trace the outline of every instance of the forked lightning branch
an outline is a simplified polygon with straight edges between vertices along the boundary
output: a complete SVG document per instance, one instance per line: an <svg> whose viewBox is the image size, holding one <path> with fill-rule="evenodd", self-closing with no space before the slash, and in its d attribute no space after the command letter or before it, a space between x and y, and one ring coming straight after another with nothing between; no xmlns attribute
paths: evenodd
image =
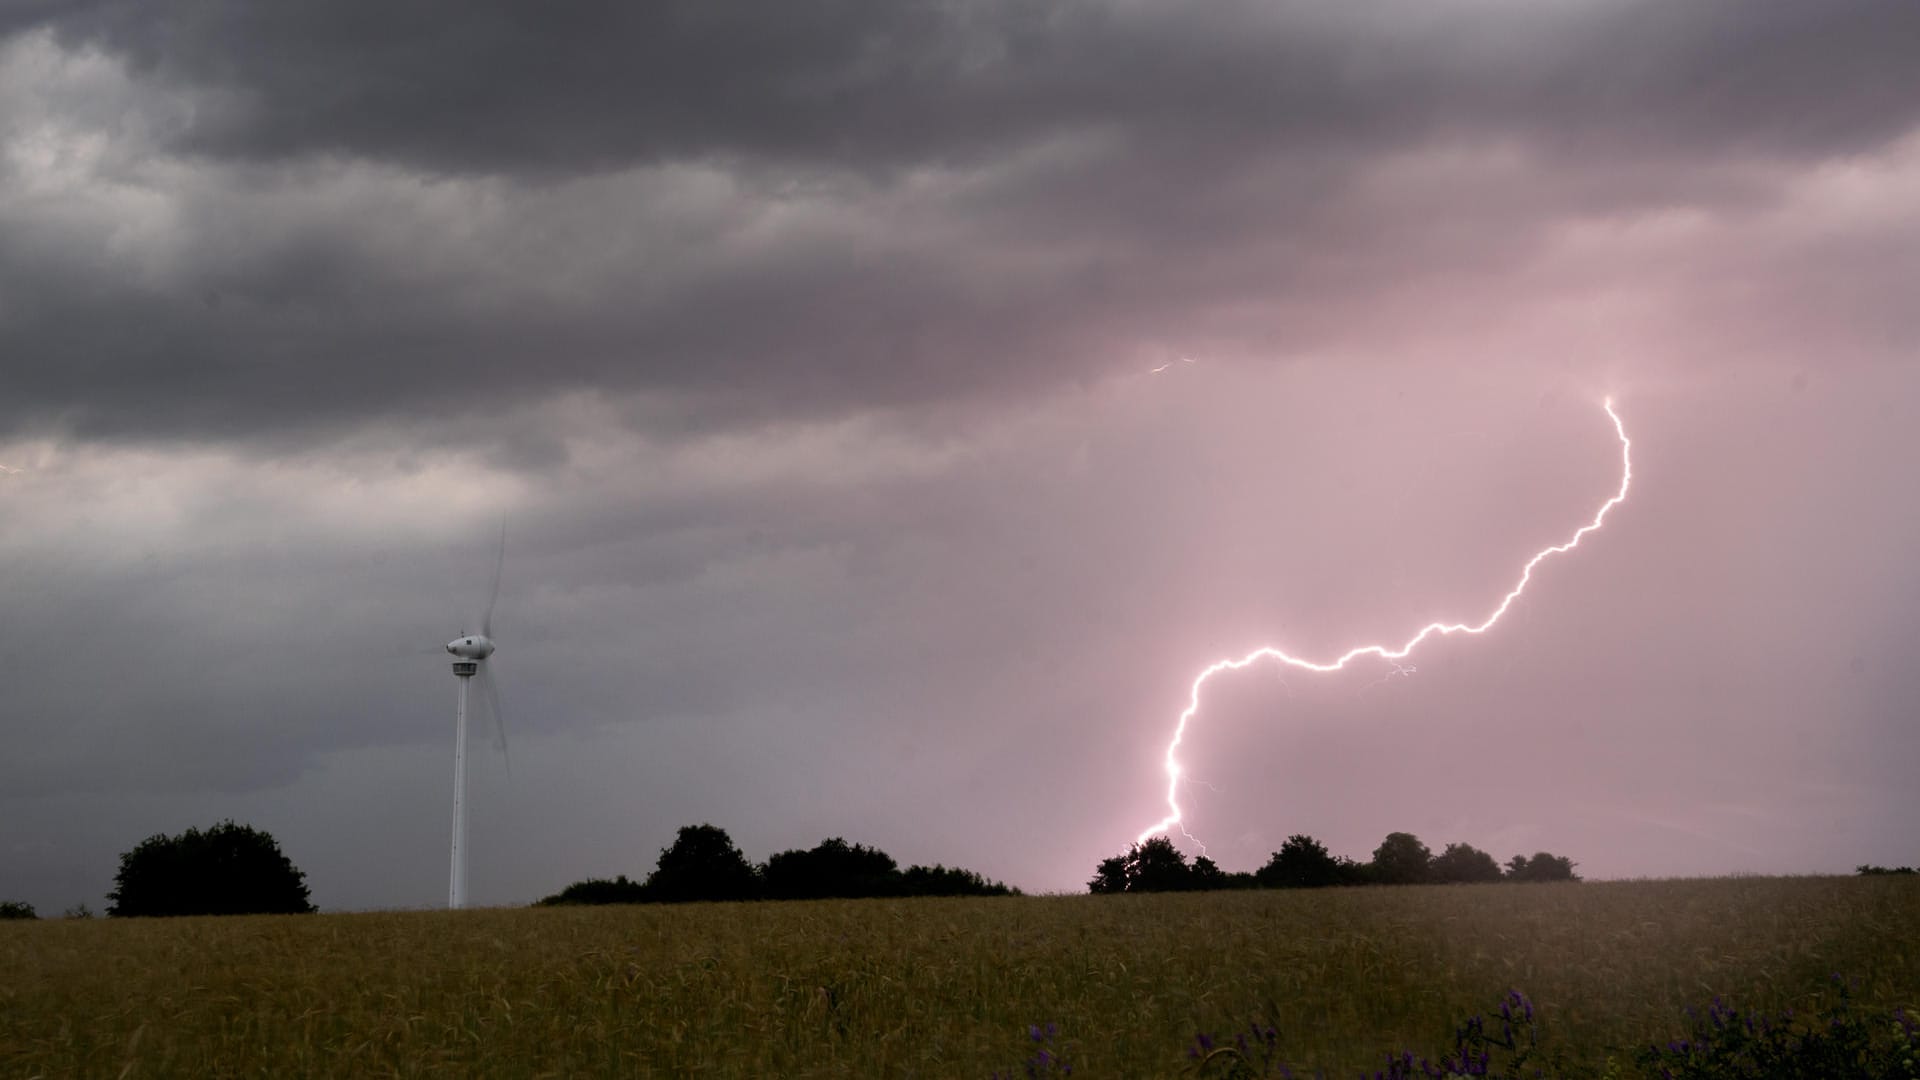
<svg viewBox="0 0 1920 1080"><path fill-rule="evenodd" d="M1611 511L1627 499L1632 483L1631 441L1610 397L1602 405L1613 425L1620 444L1622 473L1618 491L1600 507L1593 519L1564 542L1540 551L1524 564L1516 584L1481 623L1429 623L1400 645L1368 644L1357 646L1329 661L1306 660L1276 646L1261 646L1240 657L1219 660L1204 668L1191 683L1188 705L1179 716L1165 754L1164 767L1168 779L1166 816L1140 833L1135 841L1142 843L1150 838L1176 828L1191 841L1200 841L1185 829L1179 798L1184 776L1177 752L1200 710L1204 686L1213 676L1268 661L1314 673L1328 673L1341 670L1360 657L1373 656L1391 664L1406 659L1429 637L1459 634L1480 635L1499 622L1530 585L1535 569L1551 557L1574 550L1586 536L1601 529Z"/></svg>

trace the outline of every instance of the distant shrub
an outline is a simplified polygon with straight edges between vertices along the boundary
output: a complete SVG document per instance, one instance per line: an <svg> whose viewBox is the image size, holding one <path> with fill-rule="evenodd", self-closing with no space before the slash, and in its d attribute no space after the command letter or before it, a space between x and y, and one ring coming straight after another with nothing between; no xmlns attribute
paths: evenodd
<svg viewBox="0 0 1920 1080"><path fill-rule="evenodd" d="M1916 868L1905 866L1890 868L1868 864L1857 867L1857 874L1864 876L1897 875L1912 875L1916 873Z"/></svg>
<svg viewBox="0 0 1920 1080"><path fill-rule="evenodd" d="M1431 865L1432 880L1441 883L1484 883L1501 881L1502 870L1492 855L1464 843L1448 844L1443 853L1433 858Z"/></svg>
<svg viewBox="0 0 1920 1080"><path fill-rule="evenodd" d="M1505 874L1505 880L1517 882L1551 882L1580 881L1579 876L1573 871L1576 864L1570 858L1545 852L1538 852L1532 857L1517 855L1510 859Z"/></svg>
<svg viewBox="0 0 1920 1080"><path fill-rule="evenodd" d="M122 855L108 909L109 916L161 916L266 913L313 913L303 872L294 867L269 833L226 820L204 831L192 828L177 836L154 835Z"/></svg>
<svg viewBox="0 0 1920 1080"><path fill-rule="evenodd" d="M1331 854L1321 842L1305 834L1294 834L1254 873L1225 873L1203 854L1188 866L1184 856L1168 837L1154 837L1098 864L1087 889L1093 893L1196 891L1247 888L1317 888L1334 886L1463 883L1579 881L1572 859L1545 852L1513 856L1504 870L1492 855L1463 843L1450 844L1437 856L1414 834L1394 831L1384 839L1367 864Z"/></svg>
<svg viewBox="0 0 1920 1080"><path fill-rule="evenodd" d="M644 884L650 899L666 902L746 900L758 898L761 893L761 881L758 869L746 860L724 829L704 824L680 827L674 844L662 850L654 871Z"/></svg>
<svg viewBox="0 0 1920 1080"><path fill-rule="evenodd" d="M901 891L900 874L895 860L883 851L833 836L809 850L789 850L772 855L761 870L765 896L775 899L857 898L896 895Z"/></svg>
<svg viewBox="0 0 1920 1080"><path fill-rule="evenodd" d="M0 901L0 920L33 920L38 918L36 911L31 904L22 901Z"/></svg>
<svg viewBox="0 0 1920 1080"><path fill-rule="evenodd" d="M1268 888L1314 888L1364 883L1366 869L1348 858L1332 856L1326 847L1311 836L1296 834L1288 837L1279 850L1253 875L1257 884Z"/></svg>
<svg viewBox="0 0 1920 1080"><path fill-rule="evenodd" d="M1135 843L1124 853L1102 861L1096 868L1096 875L1089 883L1089 891L1095 894L1184 891L1203 886L1179 849L1167 837L1153 837L1142 843Z"/></svg>
<svg viewBox="0 0 1920 1080"><path fill-rule="evenodd" d="M1202 855L1195 859L1191 869L1192 888L1198 891L1208 891L1250 889L1259 887L1255 874L1248 872L1225 872L1209 857Z"/></svg>
<svg viewBox="0 0 1920 1080"><path fill-rule="evenodd" d="M956 867L950 868L937 864L931 868L919 865L911 866L899 876L903 895L916 896L1002 896L1019 895L1019 891L1003 883L988 879L976 872Z"/></svg>
<svg viewBox="0 0 1920 1080"><path fill-rule="evenodd" d="M539 906L597 905L642 903L648 899L644 885L630 880L623 874L613 879L589 879L571 884L558 893L546 897L537 902Z"/></svg>
<svg viewBox="0 0 1920 1080"><path fill-rule="evenodd" d="M766 863L757 866L747 861L723 829L704 824L680 828L674 845L662 850L656 869L643 884L624 877L583 880L537 902L538 906L676 902L691 900L822 899L940 896L1019 896L1018 890L959 867L915 865L902 872L893 858L881 850L833 836L809 850L797 849L774 854Z"/></svg>
<svg viewBox="0 0 1920 1080"><path fill-rule="evenodd" d="M1373 881L1383 884L1421 884L1432 880L1432 856L1429 848L1412 833L1394 832L1388 835L1376 849L1369 867L1369 875Z"/></svg>

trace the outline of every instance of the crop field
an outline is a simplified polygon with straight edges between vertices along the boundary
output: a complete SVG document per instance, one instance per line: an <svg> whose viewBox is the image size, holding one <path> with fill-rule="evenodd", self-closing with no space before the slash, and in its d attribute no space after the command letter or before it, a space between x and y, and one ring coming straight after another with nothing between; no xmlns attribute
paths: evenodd
<svg viewBox="0 0 1920 1080"><path fill-rule="evenodd" d="M1854 1001L1879 1006L1920 1005L1920 882L1912 878L1740 879L1535 886L1495 885L1110 896L800 902L0 924L0 1076L771 1076L950 1077L1024 1076L1040 1048L1039 1076L1067 1061L1079 1077L1192 1075L1194 1037L1272 1025L1281 1055L1304 1075L1358 1076L1392 1050L1442 1051L1460 1022L1519 988L1535 1003L1542 1041L1560 1049L1567 1075L1598 1075L1605 1060L1684 1029L1683 1008L1722 996L1757 1008L1796 1005L1839 973L1852 980Z"/></svg>

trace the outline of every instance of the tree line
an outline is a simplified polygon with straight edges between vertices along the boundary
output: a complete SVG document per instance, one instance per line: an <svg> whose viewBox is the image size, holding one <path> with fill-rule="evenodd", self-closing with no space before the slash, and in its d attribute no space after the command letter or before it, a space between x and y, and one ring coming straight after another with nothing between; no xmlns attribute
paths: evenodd
<svg viewBox="0 0 1920 1080"><path fill-rule="evenodd" d="M704 824L680 828L673 844L662 850L652 873L639 882L623 876L579 881L538 902L542 905L653 903L717 900L1019 895L1019 890L960 867L912 865L903 870L883 851L834 836L809 849L780 851L758 865L747 860L724 830ZM1294 834L1255 872L1225 872L1203 854L1190 862L1166 837L1156 837L1098 863L1088 891L1106 893L1405 884L1580 881L1571 859L1544 851L1511 857L1504 865L1467 843L1448 844L1437 856L1412 833L1390 833L1366 863L1335 855L1310 835ZM314 912L305 878L268 833L227 820L203 830L191 828L176 836L154 835L121 855L106 915L143 916ZM32 904L0 900L0 921L38 918ZM1914 875L1914 867L1858 866L1861 876ZM83 903L65 912L67 918L92 917Z"/></svg>
<svg viewBox="0 0 1920 1080"><path fill-rule="evenodd" d="M1204 854L1190 862L1166 836L1131 845L1126 852L1101 861L1087 887L1094 894L1264 888L1307 888L1366 885L1579 881L1572 859L1546 852L1511 857L1503 868L1490 854L1463 843L1450 844L1437 856L1412 833L1390 833L1366 863L1331 854L1321 842L1304 834L1291 835L1260 869L1250 872L1225 872Z"/></svg>
<svg viewBox="0 0 1920 1080"><path fill-rule="evenodd" d="M668 903L698 901L825 899L925 896L981 896L1014 895L1019 891L964 868L914 865L902 870L891 856L880 850L834 836L811 848L778 852L761 864L751 863L722 828L704 824L681 827L672 845L662 849L653 872L640 882L621 875L612 879L590 879L574 883L537 903L545 906L628 903Z"/></svg>
<svg viewBox="0 0 1920 1080"><path fill-rule="evenodd" d="M810 849L779 852L760 865L749 862L724 830L705 824L680 828L674 844L662 850L655 869L643 882L620 877L577 882L538 903L545 905L671 902L718 900L1017 895L1018 890L969 870L941 865L900 867L891 856L876 848L831 837ZM106 913L109 917L244 914L302 914L315 912L304 877L269 833L227 820L206 829L190 828L177 835L155 834L121 855ZM39 917L30 903L0 900L0 921ZM82 904L66 913L68 917L91 917Z"/></svg>

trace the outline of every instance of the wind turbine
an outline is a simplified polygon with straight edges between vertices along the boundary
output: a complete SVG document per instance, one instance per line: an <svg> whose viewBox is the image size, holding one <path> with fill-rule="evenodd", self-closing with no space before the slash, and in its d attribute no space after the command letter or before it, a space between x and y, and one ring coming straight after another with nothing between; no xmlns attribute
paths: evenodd
<svg viewBox="0 0 1920 1080"><path fill-rule="evenodd" d="M459 909L465 907L467 875L465 788L466 774L467 720L469 710L469 683L478 676L496 722L498 747L504 755L507 748L497 689L486 660L497 650L492 637L491 619L499 587L505 547L505 530L503 525L490 593L478 634L465 634L447 643L446 651L454 657L451 665L458 684L450 862L449 909Z"/></svg>

